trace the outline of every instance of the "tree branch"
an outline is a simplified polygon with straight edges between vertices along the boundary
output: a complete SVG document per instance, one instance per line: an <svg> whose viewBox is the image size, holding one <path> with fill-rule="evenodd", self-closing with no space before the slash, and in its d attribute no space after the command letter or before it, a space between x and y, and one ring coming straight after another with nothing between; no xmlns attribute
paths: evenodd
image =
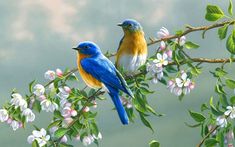
<svg viewBox="0 0 235 147"><path fill-rule="evenodd" d="M217 58L213 59L203 58L191 58L190 60L193 62L208 63L222 63L235 62L235 58L231 59L224 58L222 59ZM173 62L171 62L167 65L176 65L176 63L174 60ZM187 62L185 61L181 61L180 64L184 64Z"/></svg>
<svg viewBox="0 0 235 147"><path fill-rule="evenodd" d="M162 41L166 41L172 39L178 38L182 36L186 35L192 32L201 31L203 31L203 35L204 37L204 33L208 30L215 28L221 27L227 24L229 25L233 25L235 22L235 20L231 20L229 21L225 21L220 23L216 23L208 26L204 26L196 27L186 26L187 29L180 35L171 35L167 37L159 39L155 39L151 38L149 43L147 45L149 46Z"/></svg>

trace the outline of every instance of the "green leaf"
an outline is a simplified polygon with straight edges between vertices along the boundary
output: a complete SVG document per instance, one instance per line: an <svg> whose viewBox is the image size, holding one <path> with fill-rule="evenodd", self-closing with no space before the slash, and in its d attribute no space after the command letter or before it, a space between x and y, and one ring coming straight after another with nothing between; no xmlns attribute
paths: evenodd
<svg viewBox="0 0 235 147"><path fill-rule="evenodd" d="M206 118L204 115L199 113L195 112L189 110L189 112L191 116L195 121L199 122L203 122Z"/></svg>
<svg viewBox="0 0 235 147"><path fill-rule="evenodd" d="M205 140L205 146L207 147L211 147L217 144L219 142L214 138L209 138Z"/></svg>
<svg viewBox="0 0 235 147"><path fill-rule="evenodd" d="M40 113L41 109L41 106L39 101L38 100L35 100L34 104L33 102L33 109Z"/></svg>
<svg viewBox="0 0 235 147"><path fill-rule="evenodd" d="M49 129L55 126L59 126L62 122L61 120L57 120L53 122L48 126L48 130Z"/></svg>
<svg viewBox="0 0 235 147"><path fill-rule="evenodd" d="M185 43L185 47L188 49L195 49L201 47L199 45L190 41L188 41Z"/></svg>
<svg viewBox="0 0 235 147"><path fill-rule="evenodd" d="M144 114L139 113L139 115L143 124L147 127L151 129L152 131L153 133L154 131L151 125L147 119L142 115Z"/></svg>
<svg viewBox="0 0 235 147"><path fill-rule="evenodd" d="M226 86L232 89L235 89L235 81L231 79L226 79L225 84L226 82Z"/></svg>
<svg viewBox="0 0 235 147"><path fill-rule="evenodd" d="M64 128L59 128L55 133L55 137L58 138L60 138L66 134L69 130L70 129Z"/></svg>
<svg viewBox="0 0 235 147"><path fill-rule="evenodd" d="M185 125L191 128L195 128L201 126L203 124L200 123L192 125L187 123L186 121L185 124Z"/></svg>
<svg viewBox="0 0 235 147"><path fill-rule="evenodd" d="M219 116L223 114L224 113L216 109L216 107L214 105L213 101L213 97L211 97L210 100L209 105L210 103L211 111L214 115Z"/></svg>
<svg viewBox="0 0 235 147"><path fill-rule="evenodd" d="M205 19L209 21L215 21L221 19L224 15L224 14L220 7L219 7L215 5L207 5Z"/></svg>
<svg viewBox="0 0 235 147"><path fill-rule="evenodd" d="M232 17L233 13L233 5L232 0L229 0L229 3L228 12Z"/></svg>
<svg viewBox="0 0 235 147"><path fill-rule="evenodd" d="M95 122L91 123L92 126L92 130L96 137L98 135L99 131L96 123Z"/></svg>
<svg viewBox="0 0 235 147"><path fill-rule="evenodd" d="M32 147L40 147L37 141L38 140L34 140L32 143Z"/></svg>
<svg viewBox="0 0 235 147"><path fill-rule="evenodd" d="M65 118L61 115L60 111L54 111L54 117L60 119L64 120L63 119Z"/></svg>
<svg viewBox="0 0 235 147"><path fill-rule="evenodd" d="M235 28L232 33L232 35L231 33L227 40L226 45L227 50L232 54L235 54Z"/></svg>
<svg viewBox="0 0 235 147"><path fill-rule="evenodd" d="M68 144L64 143L60 143L58 147L73 147L73 145Z"/></svg>
<svg viewBox="0 0 235 147"><path fill-rule="evenodd" d="M154 140L152 140L149 144L150 147L160 147L160 143L158 141Z"/></svg>
<svg viewBox="0 0 235 147"><path fill-rule="evenodd" d="M231 104L234 105L235 103L235 96L232 96L230 99Z"/></svg>
<svg viewBox="0 0 235 147"><path fill-rule="evenodd" d="M214 74L216 74L213 76L218 77L222 77L228 74L227 73L226 71L225 71L221 68L216 68L216 70Z"/></svg>
<svg viewBox="0 0 235 147"><path fill-rule="evenodd" d="M223 40L225 38L226 38L228 27L230 25L227 24L222 27L218 29L218 34L220 39Z"/></svg>
<svg viewBox="0 0 235 147"><path fill-rule="evenodd" d="M29 92L32 93L33 89L33 84L34 84L36 80L33 80L33 81L29 83Z"/></svg>

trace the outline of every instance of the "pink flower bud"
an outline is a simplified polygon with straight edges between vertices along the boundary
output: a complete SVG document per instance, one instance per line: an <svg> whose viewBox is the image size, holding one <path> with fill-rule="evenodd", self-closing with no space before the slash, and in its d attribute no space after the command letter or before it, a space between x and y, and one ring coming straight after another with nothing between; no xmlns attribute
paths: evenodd
<svg viewBox="0 0 235 147"><path fill-rule="evenodd" d="M56 74L58 77L62 77L63 75L63 73L61 69L57 68L56 70Z"/></svg>
<svg viewBox="0 0 235 147"><path fill-rule="evenodd" d="M93 101L93 105L94 103L93 108L97 108L97 102L95 101Z"/></svg>
<svg viewBox="0 0 235 147"><path fill-rule="evenodd" d="M10 117L9 119L8 117L7 124L11 124L12 123L12 119Z"/></svg>
<svg viewBox="0 0 235 147"><path fill-rule="evenodd" d="M167 50L166 53L169 59L170 58L171 60L172 56L172 50Z"/></svg>
<svg viewBox="0 0 235 147"><path fill-rule="evenodd" d="M64 88L65 92L70 93L71 91L71 90L68 86L64 86Z"/></svg>
<svg viewBox="0 0 235 147"><path fill-rule="evenodd" d="M195 84L191 82L189 86L190 90L194 89L195 88Z"/></svg>
<svg viewBox="0 0 235 147"><path fill-rule="evenodd" d="M71 110L70 114L71 112L71 116L73 116L73 117L77 115L77 111L75 110Z"/></svg>
<svg viewBox="0 0 235 147"><path fill-rule="evenodd" d="M61 138L60 142L65 143L68 141L67 137L65 135Z"/></svg>
<svg viewBox="0 0 235 147"><path fill-rule="evenodd" d="M77 136L75 138L78 142L80 139L80 135L78 133Z"/></svg>
<svg viewBox="0 0 235 147"><path fill-rule="evenodd" d="M19 122L19 128L22 128L23 127L23 123L21 122Z"/></svg>
<svg viewBox="0 0 235 147"><path fill-rule="evenodd" d="M160 50L164 50L166 47L166 45L164 41L161 41L160 44Z"/></svg>
<svg viewBox="0 0 235 147"><path fill-rule="evenodd" d="M232 141L234 138L234 134L232 130L230 130L226 135L228 141Z"/></svg>
<svg viewBox="0 0 235 147"><path fill-rule="evenodd" d="M46 99L46 96L45 95L41 95L40 97L39 95L39 101L42 101Z"/></svg>
<svg viewBox="0 0 235 147"><path fill-rule="evenodd" d="M83 112L89 112L90 110L90 109L87 105L83 110Z"/></svg>
<svg viewBox="0 0 235 147"><path fill-rule="evenodd" d="M73 121L74 120L70 117L66 118L64 120L66 124L71 124Z"/></svg>

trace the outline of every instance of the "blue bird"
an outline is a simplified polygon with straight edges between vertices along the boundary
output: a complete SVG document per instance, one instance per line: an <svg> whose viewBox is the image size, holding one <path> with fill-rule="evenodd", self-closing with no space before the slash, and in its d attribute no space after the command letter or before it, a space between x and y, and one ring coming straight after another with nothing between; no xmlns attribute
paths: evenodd
<svg viewBox="0 0 235 147"><path fill-rule="evenodd" d="M118 26L121 26L124 32L124 35L119 44L118 51L117 49L116 64L115 62L116 67L121 68L123 68L127 73L131 73L135 72L138 68L146 62L147 54L148 54L147 45L144 35L144 32L142 27L138 21L131 19L127 19L122 22L123 23L118 24Z"/></svg>
<svg viewBox="0 0 235 147"><path fill-rule="evenodd" d="M89 41L86 41L84 42L79 43L77 47L72 49L78 50L77 51L77 63L79 72L82 78L87 85L92 88L100 88L104 87L108 89L108 92L115 106L121 121L124 125L128 124L129 122L127 114L121 102L119 95L119 91L122 91L132 97L134 97L125 80L123 77L115 67L112 62L103 55L99 47L94 43Z"/></svg>

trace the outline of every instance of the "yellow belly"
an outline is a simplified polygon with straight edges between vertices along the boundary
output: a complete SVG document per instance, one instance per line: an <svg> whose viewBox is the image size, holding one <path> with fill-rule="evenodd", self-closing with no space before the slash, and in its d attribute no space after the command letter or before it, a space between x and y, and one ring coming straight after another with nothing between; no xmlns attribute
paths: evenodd
<svg viewBox="0 0 235 147"><path fill-rule="evenodd" d="M123 55L128 56L136 56L136 57L140 56L144 56L146 57L148 52L147 48L147 44L145 39L144 37L144 33L142 32L139 32L135 33L126 33L120 46L117 53L116 58L116 65L119 66L120 62L119 60L121 60ZM146 58L145 59L146 61Z"/></svg>
<svg viewBox="0 0 235 147"><path fill-rule="evenodd" d="M92 88L100 88L102 87L102 83L96 79L90 74L83 70L83 69L80 62L82 59L88 57L87 55L83 55L78 53L77 60L78 70L83 80L86 84L88 86Z"/></svg>

